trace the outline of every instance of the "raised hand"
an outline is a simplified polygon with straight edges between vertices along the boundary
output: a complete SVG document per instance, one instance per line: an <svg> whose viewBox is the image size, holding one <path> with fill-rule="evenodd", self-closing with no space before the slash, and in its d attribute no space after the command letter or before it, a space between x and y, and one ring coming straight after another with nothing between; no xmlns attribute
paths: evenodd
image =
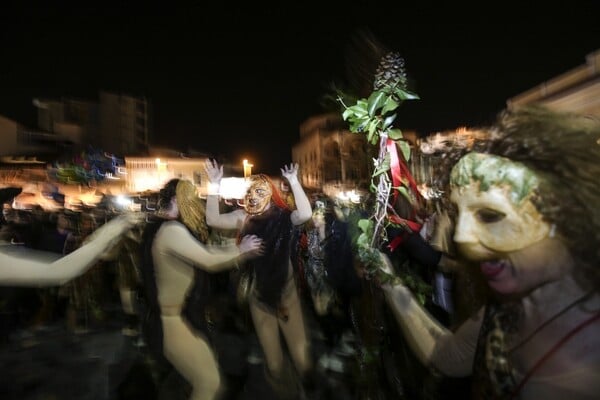
<svg viewBox="0 0 600 400"><path fill-rule="evenodd" d="M286 165L282 168L281 169L282 176L286 178L288 181L290 185L298 182L297 174L298 170L298 164L296 163L294 164Z"/></svg>
<svg viewBox="0 0 600 400"><path fill-rule="evenodd" d="M205 170L209 179L210 183L220 183L223 176L223 166L219 166L216 160L207 159L205 163Z"/></svg>

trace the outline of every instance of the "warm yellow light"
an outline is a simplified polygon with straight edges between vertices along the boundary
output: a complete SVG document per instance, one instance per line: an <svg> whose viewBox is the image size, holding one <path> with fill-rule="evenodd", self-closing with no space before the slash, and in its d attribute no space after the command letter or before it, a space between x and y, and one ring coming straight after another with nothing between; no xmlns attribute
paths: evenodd
<svg viewBox="0 0 600 400"><path fill-rule="evenodd" d="M167 163L166 161L162 162L160 158L156 158L155 160L157 168L160 171L166 171Z"/></svg>
<svg viewBox="0 0 600 400"><path fill-rule="evenodd" d="M247 159L244 159L243 162L243 168L244 178L249 178L247 177L251 176L251 170L253 166L253 164L250 164Z"/></svg>

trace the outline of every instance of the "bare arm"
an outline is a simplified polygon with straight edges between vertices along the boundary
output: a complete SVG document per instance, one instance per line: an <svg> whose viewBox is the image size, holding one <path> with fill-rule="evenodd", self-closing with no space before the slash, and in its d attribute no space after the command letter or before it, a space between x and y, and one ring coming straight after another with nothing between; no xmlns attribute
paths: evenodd
<svg viewBox="0 0 600 400"><path fill-rule="evenodd" d="M407 342L417 357L424 365L432 367L446 375L456 377L467 376L471 374L476 347L483 316L483 307L475 317L468 320L464 323L453 333L442 325L421 306L408 288L401 284L391 285L387 284L382 286L386 301L392 312ZM385 255L381 254L384 263L389 265L389 261Z"/></svg>
<svg viewBox="0 0 600 400"><path fill-rule="evenodd" d="M51 253L22 248L18 253L0 250L0 284L14 286L31 286L40 287L61 285L82 274L90 267L100 260L103 256L138 219L138 217L131 215L126 215L115 218L96 230L82 246L65 256L58 258Z"/></svg>
<svg viewBox="0 0 600 400"><path fill-rule="evenodd" d="M430 366L448 376L459 377L471 375L476 346L483 315L483 309L473 318L468 320L460 326L455 334L442 326L425 310L418 303L407 288L402 285L384 287L385 298L409 345L415 354L424 365Z"/></svg>
<svg viewBox="0 0 600 400"><path fill-rule="evenodd" d="M160 247L180 258L184 259L191 264L210 272L216 272L233 268L236 262L245 257L255 254L260 250L261 240L254 236L245 236L239 246L214 246L206 245L196 240L185 227L181 223L173 221L163 224L160 233L160 239L165 244Z"/></svg>
<svg viewBox="0 0 600 400"><path fill-rule="evenodd" d="M310 202L297 178L298 164L291 164L288 166L284 166L281 170L283 176L288 180L290 188L294 196L294 200L297 208L291 212L291 220L294 225L299 225L309 220L312 216L312 209Z"/></svg>
<svg viewBox="0 0 600 400"><path fill-rule="evenodd" d="M241 228L246 216L246 212L242 209L238 209L228 213L222 214L220 213L219 204L219 196L210 194L207 196L206 209L206 224L212 227L222 229L241 229Z"/></svg>
<svg viewBox="0 0 600 400"><path fill-rule="evenodd" d="M221 229L241 229L243 223L246 215L245 211L240 209L229 213L221 214L219 207L219 198L218 193L220 182L222 178L223 172L222 166L219 166L216 161L206 160L205 168L210 182L206 206L206 222L209 226Z"/></svg>

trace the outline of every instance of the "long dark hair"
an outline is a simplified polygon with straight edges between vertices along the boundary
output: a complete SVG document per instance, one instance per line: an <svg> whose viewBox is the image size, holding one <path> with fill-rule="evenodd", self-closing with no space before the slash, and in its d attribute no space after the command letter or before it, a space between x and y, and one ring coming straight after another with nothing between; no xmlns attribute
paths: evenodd
<svg viewBox="0 0 600 400"><path fill-rule="evenodd" d="M167 182L159 192L157 208L160 210L165 210L170 207L170 203L172 199L176 194L176 189L180 179L174 178Z"/></svg>

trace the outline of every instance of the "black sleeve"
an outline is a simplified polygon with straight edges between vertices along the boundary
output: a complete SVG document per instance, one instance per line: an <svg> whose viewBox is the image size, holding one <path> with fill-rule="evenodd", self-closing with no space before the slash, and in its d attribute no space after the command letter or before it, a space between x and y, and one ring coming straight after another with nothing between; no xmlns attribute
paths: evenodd
<svg viewBox="0 0 600 400"><path fill-rule="evenodd" d="M426 241L422 237L418 232L408 233L401 245L412 259L429 269L432 269L436 268L441 258L442 253L436 250Z"/></svg>

